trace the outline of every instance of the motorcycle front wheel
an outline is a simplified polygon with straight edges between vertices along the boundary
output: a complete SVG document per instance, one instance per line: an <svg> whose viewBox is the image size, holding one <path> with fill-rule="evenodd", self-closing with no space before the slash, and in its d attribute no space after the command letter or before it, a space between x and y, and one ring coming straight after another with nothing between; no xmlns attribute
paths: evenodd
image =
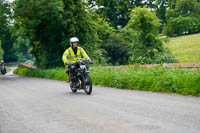
<svg viewBox="0 0 200 133"><path fill-rule="evenodd" d="M83 81L83 88L86 94L89 95L92 93L92 82L91 77L89 73L88 73L84 76Z"/></svg>
<svg viewBox="0 0 200 133"><path fill-rule="evenodd" d="M70 87L73 93L76 93L77 91L77 90L72 84L71 82Z"/></svg>

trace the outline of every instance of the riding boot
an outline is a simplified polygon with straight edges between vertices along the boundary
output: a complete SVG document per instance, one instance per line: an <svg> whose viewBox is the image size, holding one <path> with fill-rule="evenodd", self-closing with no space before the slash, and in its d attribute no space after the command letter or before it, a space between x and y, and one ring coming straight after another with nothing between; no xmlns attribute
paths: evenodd
<svg viewBox="0 0 200 133"><path fill-rule="evenodd" d="M69 81L70 85L72 83L72 79L70 74L69 76Z"/></svg>
<svg viewBox="0 0 200 133"><path fill-rule="evenodd" d="M66 71L66 72L69 78L68 83L69 83L73 82L71 80L71 76L68 69L67 71Z"/></svg>

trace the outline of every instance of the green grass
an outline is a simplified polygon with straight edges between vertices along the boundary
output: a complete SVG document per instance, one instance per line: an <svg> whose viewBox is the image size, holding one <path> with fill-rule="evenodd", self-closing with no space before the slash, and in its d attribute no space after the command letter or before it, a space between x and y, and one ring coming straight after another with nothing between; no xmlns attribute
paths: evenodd
<svg viewBox="0 0 200 133"><path fill-rule="evenodd" d="M21 75L32 77L49 78L47 79L61 80L65 81L69 79L68 78L67 74L66 74L64 69L60 68L52 69L47 69L43 70L39 69L35 70L31 70L27 68L19 68L15 69L14 73Z"/></svg>
<svg viewBox="0 0 200 133"><path fill-rule="evenodd" d="M6 67L6 71L9 72L11 70L10 67Z"/></svg>
<svg viewBox="0 0 200 133"><path fill-rule="evenodd" d="M173 55L177 58L179 62L200 62L200 34L192 34L194 35L189 35L185 36L170 38L170 39L169 43L167 45L168 47L171 51Z"/></svg>
<svg viewBox="0 0 200 133"><path fill-rule="evenodd" d="M176 93L184 95L187 95L200 96L200 72L194 72L189 70L185 70L176 68L171 69L167 68L159 67L154 67L156 68L143 69L145 68L123 69L113 69L109 68L99 69L95 68L90 70L92 79L94 85L98 85L111 87L127 89L136 90L150 91L170 93ZM59 68L55 69L43 70L29 70L25 68L21 69L21 67L14 72L23 75L37 77L54 79L59 80L68 80L67 74L66 74L64 69Z"/></svg>

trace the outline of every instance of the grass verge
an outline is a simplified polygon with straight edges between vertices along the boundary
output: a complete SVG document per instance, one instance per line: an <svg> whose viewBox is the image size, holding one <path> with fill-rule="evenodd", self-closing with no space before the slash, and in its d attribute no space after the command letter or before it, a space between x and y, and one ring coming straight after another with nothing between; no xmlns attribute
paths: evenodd
<svg viewBox="0 0 200 133"><path fill-rule="evenodd" d="M45 78L57 80L61 80L65 81L69 79L68 78L67 74L66 74L64 69L60 68L52 69L44 69L46 70L39 69L33 70L26 68L18 68L14 70L15 75L16 74L32 77L36 77Z"/></svg>
<svg viewBox="0 0 200 133"><path fill-rule="evenodd" d="M94 85L99 85L103 86L119 88L135 90L153 91L156 92L175 93L185 95L187 95L200 96L200 72L194 72L189 70L185 70L177 68L173 68L153 67L155 68L143 69L145 68L125 69L112 69L108 68L100 69L95 68L90 70L91 75L92 79ZM55 69L41 70L30 70L26 68L19 68L15 70L15 73L18 74L27 76L36 77L46 78L58 80L64 80L64 81L68 80L68 77L64 69L59 68Z"/></svg>
<svg viewBox="0 0 200 133"><path fill-rule="evenodd" d="M6 71L9 72L11 70L10 67L6 67Z"/></svg>

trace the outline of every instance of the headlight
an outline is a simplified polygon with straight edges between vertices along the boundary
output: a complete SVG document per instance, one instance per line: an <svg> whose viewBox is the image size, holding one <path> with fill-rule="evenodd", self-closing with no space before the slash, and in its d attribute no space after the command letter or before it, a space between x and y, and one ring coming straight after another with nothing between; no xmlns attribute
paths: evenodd
<svg viewBox="0 0 200 133"><path fill-rule="evenodd" d="M80 65L81 70L82 69L86 69L86 66L84 65Z"/></svg>

